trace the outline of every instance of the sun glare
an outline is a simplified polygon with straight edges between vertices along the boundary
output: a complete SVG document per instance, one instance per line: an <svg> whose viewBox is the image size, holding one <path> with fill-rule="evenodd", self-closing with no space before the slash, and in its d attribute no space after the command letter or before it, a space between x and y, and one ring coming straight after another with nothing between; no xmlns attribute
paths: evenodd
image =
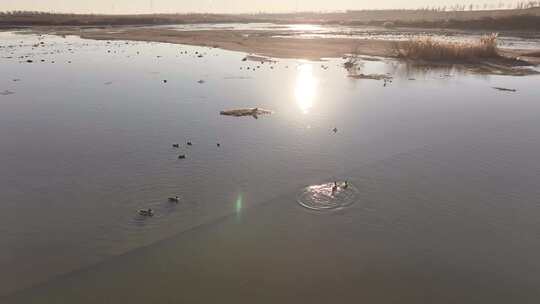
<svg viewBox="0 0 540 304"><path fill-rule="evenodd" d="M297 105L301 111L305 114L309 113L309 111L313 106L314 100L316 96L317 79L313 75L313 65L305 63L299 66L298 71L296 84L295 91L295 96Z"/></svg>

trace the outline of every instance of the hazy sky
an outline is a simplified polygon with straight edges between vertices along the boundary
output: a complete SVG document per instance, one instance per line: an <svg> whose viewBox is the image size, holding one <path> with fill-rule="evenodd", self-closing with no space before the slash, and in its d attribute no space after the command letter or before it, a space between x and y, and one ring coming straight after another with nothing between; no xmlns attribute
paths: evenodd
<svg viewBox="0 0 540 304"><path fill-rule="evenodd" d="M300 10L305 11L328 11L352 9L397 8L414 8L437 5L470 4L489 4L498 6L501 2L508 4L517 0L472 0L468 1L460 0L383 0L379 1L369 0L114 0L93 0L89 1L83 0L0 0L0 11L13 10L28 10L93 13L126 13L171 12L252 12L262 11L269 12L279 12Z"/></svg>

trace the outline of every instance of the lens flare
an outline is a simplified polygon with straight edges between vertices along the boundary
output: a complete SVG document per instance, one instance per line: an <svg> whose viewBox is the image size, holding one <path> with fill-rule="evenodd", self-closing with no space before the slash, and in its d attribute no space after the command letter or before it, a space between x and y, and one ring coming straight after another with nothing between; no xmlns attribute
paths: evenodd
<svg viewBox="0 0 540 304"><path fill-rule="evenodd" d="M239 194L239 195L236 201L235 206L235 211L238 216L241 213L243 205L243 201L242 194Z"/></svg>

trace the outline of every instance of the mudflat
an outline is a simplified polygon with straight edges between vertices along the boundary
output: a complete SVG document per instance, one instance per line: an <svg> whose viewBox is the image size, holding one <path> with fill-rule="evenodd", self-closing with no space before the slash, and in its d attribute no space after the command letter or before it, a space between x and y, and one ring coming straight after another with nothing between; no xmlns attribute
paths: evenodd
<svg viewBox="0 0 540 304"><path fill-rule="evenodd" d="M31 32L42 34L75 35L85 39L110 40L146 41L211 47L277 58L293 58L311 60L320 60L326 58L337 58L347 56L351 54L386 57L397 57L396 47L403 41L344 38L318 38L284 37L279 35L283 32L268 30L202 30L180 31L168 28L144 27L87 28L79 27L33 27ZM515 75L527 75L535 72L524 69L511 69L517 66L540 64L540 57L530 56L532 50L508 49L503 48L498 51L503 57L492 59L483 59L476 62L461 63L470 66L470 70L477 73ZM445 62L453 64L458 62Z"/></svg>

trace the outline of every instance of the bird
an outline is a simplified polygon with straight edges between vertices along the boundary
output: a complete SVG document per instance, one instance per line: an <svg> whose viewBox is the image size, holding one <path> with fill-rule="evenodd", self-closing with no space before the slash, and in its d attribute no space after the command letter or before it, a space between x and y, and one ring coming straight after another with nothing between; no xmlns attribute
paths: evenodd
<svg viewBox="0 0 540 304"><path fill-rule="evenodd" d="M337 186L337 182L334 182L334 183L331 190L332 191L332 195L334 195L338 188Z"/></svg>
<svg viewBox="0 0 540 304"><path fill-rule="evenodd" d="M143 216L153 216L154 214L152 209L146 209L148 210L141 209L139 211L138 209L138 213Z"/></svg>
<svg viewBox="0 0 540 304"><path fill-rule="evenodd" d="M186 155L184 154L182 154L178 156L178 159L185 159L186 157Z"/></svg>
<svg viewBox="0 0 540 304"><path fill-rule="evenodd" d="M192 146L192 142L190 141L188 141L187 144L188 146Z"/></svg>
<svg viewBox="0 0 540 304"><path fill-rule="evenodd" d="M174 202L178 203L179 201L179 197L177 196L173 197L169 197L168 199L170 202Z"/></svg>
<svg viewBox="0 0 540 304"><path fill-rule="evenodd" d="M337 127L335 127L332 131L335 133L339 132L338 131Z"/></svg>
<svg viewBox="0 0 540 304"><path fill-rule="evenodd" d="M179 144L175 143L174 143L171 145L175 148L179 148Z"/></svg>
<svg viewBox="0 0 540 304"><path fill-rule="evenodd" d="M220 147L221 146L220 143L215 144L218 146L216 147Z"/></svg>

